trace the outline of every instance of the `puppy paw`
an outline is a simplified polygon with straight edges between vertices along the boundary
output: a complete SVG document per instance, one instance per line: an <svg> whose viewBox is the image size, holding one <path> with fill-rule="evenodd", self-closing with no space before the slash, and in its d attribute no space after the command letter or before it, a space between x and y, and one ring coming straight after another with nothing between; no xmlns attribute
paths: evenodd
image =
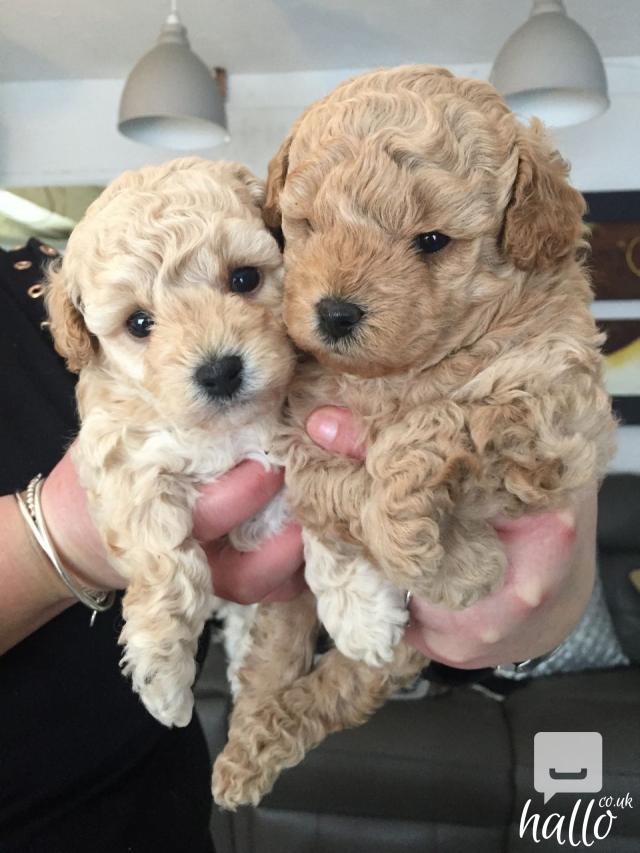
<svg viewBox="0 0 640 853"><path fill-rule="evenodd" d="M448 534L445 546L445 553L437 576L431 581L426 596L432 603L445 606L450 609L462 609L468 607L493 592L502 582L507 564L506 554L492 529L484 525L478 525L474 530L455 530L456 535Z"/></svg>
<svg viewBox="0 0 640 853"><path fill-rule="evenodd" d="M214 763L212 790L215 802L222 807L232 811L242 805L258 805L261 799L270 791L283 769L295 766L302 760L305 754L304 740L302 734L303 717L292 717L275 698L271 697L260 708L257 714L245 717L241 725L232 724L229 742Z"/></svg>
<svg viewBox="0 0 640 853"><path fill-rule="evenodd" d="M392 660L395 648L402 638L409 616L404 601L405 593L386 583L380 585L371 596L360 595L361 591L332 590L330 594L321 595L318 600L318 614L338 650L345 656L358 661L362 661L372 667L379 667Z"/></svg>
<svg viewBox="0 0 640 853"><path fill-rule="evenodd" d="M379 506L372 504L363 512L363 534L367 547L376 563L388 579L401 589L409 589L416 594L423 595L428 591L430 582L440 566L443 556L443 549L439 540L439 528L436 522L426 515L410 518L385 516L381 515Z"/></svg>
<svg viewBox="0 0 640 853"><path fill-rule="evenodd" d="M178 690L168 682L162 683L161 679L154 678L150 683L137 691L143 703L151 715L166 727L186 727L190 722L193 714L194 698L190 688Z"/></svg>
<svg viewBox="0 0 640 853"><path fill-rule="evenodd" d="M234 812L239 806L248 805L257 806L263 797L271 790L277 774L262 771L257 762L251 760L247 751L239 744L227 746L216 760L213 768L212 789L214 801L222 808Z"/></svg>
<svg viewBox="0 0 640 853"><path fill-rule="evenodd" d="M121 662L121 667L124 675L130 677L133 688L151 715L166 727L186 727L192 719L194 700L191 689L195 676L195 664L193 659L180 656L169 659L146 655L136 655L131 648L127 646Z"/></svg>

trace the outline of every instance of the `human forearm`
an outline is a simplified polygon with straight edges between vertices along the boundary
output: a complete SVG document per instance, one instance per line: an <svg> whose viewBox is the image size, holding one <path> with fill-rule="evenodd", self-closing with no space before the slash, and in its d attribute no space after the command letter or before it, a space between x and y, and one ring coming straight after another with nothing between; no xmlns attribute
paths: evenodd
<svg viewBox="0 0 640 853"><path fill-rule="evenodd" d="M56 575L47 558L34 540L23 519L13 496L0 497L0 534L2 545L0 552L0 588L2 592L0 599L0 655L74 603L74 599Z"/></svg>

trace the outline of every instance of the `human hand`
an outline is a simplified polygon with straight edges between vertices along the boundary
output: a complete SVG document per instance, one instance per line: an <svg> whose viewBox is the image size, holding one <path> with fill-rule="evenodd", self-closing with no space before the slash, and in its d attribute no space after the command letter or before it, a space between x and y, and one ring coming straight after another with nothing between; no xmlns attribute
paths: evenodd
<svg viewBox="0 0 640 853"><path fill-rule="evenodd" d="M518 520L495 519L493 523L507 555L508 565L503 584L499 589L465 610L452 611L415 596L411 604L411 620L405 635L406 640L429 658L451 666L467 669L490 667L536 657L549 651L559 644L579 622L591 595L595 573L596 491L595 484L578 496L574 505L559 512L524 516ZM313 412L307 423L307 430L311 438L326 450L363 459L367 450L358 444L359 431L351 413L345 408L325 407Z"/></svg>
<svg viewBox="0 0 640 853"><path fill-rule="evenodd" d="M219 479L203 487L194 512L194 533L202 543L210 564L215 592L220 597L246 604L255 602L288 600L303 590L304 584L302 569L303 555L299 528L293 524L266 542L256 551L239 553L223 539L229 531L254 515L276 495L283 485L283 471L278 469L265 470L257 461L245 461ZM97 532L90 518L85 493L79 481L69 450L45 481L42 494L43 515L62 561L71 572L92 588L109 589L123 588L127 583L109 563Z"/></svg>

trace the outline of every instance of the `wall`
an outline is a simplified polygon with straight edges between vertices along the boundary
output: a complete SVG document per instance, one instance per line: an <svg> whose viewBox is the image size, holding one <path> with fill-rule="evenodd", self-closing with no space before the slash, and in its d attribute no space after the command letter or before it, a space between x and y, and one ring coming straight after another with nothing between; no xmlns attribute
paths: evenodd
<svg viewBox="0 0 640 853"><path fill-rule="evenodd" d="M172 154L131 142L116 132L116 117L123 80L70 80L0 84L0 186L13 186L105 183L125 169L168 159ZM559 148L571 162L573 182L583 191L640 189L640 57L606 60L612 106L606 113L589 123L555 132ZM343 69L335 71L294 73L230 75L228 114L231 142L204 154L211 157L241 160L263 176L268 162L303 107L358 70ZM617 470L640 470L640 427L620 429L620 449L613 466ZM488 65L451 66L456 73L487 79L490 70Z"/></svg>
<svg viewBox="0 0 640 853"><path fill-rule="evenodd" d="M71 183L97 183L107 181L123 170L151 162L159 162L173 155L126 140L116 130L116 117L123 80L68 80L0 84L0 186ZM637 140L640 136L640 57L606 60L612 107L602 116L587 124L556 133L561 152L573 163L573 182L583 190L626 189L640 186L640 172ZM204 154L211 156L242 160L259 174L264 174L268 160L303 107L358 70L345 69L334 71L230 76L228 111L231 142ZM488 77L489 65L451 66L458 73L484 78Z"/></svg>

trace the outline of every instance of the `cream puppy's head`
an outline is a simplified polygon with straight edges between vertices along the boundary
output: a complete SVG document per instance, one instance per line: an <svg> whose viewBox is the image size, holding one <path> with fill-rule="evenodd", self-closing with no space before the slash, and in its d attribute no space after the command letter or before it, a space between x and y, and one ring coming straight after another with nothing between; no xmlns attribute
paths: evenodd
<svg viewBox="0 0 640 853"><path fill-rule="evenodd" d="M378 376L430 365L483 334L495 313L519 298L519 287L542 287L548 274L574 262L581 239L584 202L567 181L567 168L537 123L527 128L518 123L494 88L485 82L454 77L449 71L429 66L408 66L368 73L347 82L304 112L270 164L264 217L273 228L281 223L285 241L285 321L295 342L333 370L364 376Z"/></svg>
<svg viewBox="0 0 640 853"><path fill-rule="evenodd" d="M281 318L282 272L279 247L263 223L261 209L264 199L263 185L241 164L185 158L123 174L92 204L72 234L62 264L51 272L47 300L55 346L73 371L99 371L119 387L137 390L164 416L180 423L204 425L223 414L237 424L255 417L257 410L282 400L294 363Z"/></svg>

